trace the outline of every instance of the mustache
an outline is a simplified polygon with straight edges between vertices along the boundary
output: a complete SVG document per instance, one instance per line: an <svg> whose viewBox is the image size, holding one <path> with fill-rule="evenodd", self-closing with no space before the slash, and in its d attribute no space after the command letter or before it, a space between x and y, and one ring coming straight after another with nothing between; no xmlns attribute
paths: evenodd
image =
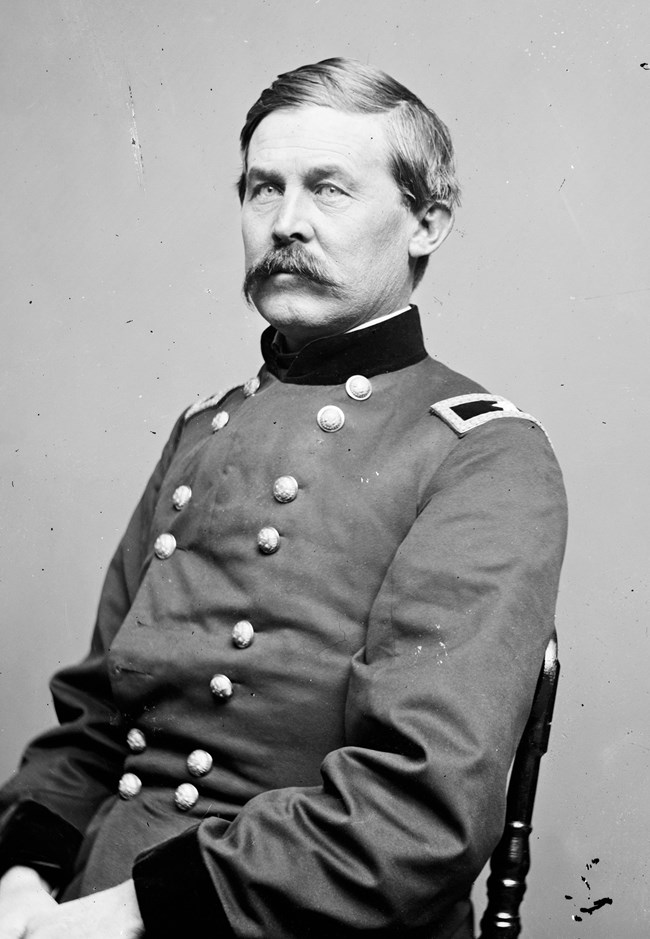
<svg viewBox="0 0 650 939"><path fill-rule="evenodd" d="M301 246L294 246L290 248L270 248L258 262L250 267L246 272L243 287L243 293L247 300L251 303L251 294L263 281L274 274L287 273L299 276L321 286L336 288L337 284L329 276L325 268L307 252Z"/></svg>

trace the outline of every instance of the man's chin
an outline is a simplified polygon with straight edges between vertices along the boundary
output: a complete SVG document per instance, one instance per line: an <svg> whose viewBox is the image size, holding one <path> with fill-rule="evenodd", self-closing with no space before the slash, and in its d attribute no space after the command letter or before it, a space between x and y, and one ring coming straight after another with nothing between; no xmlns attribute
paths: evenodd
<svg viewBox="0 0 650 939"><path fill-rule="evenodd" d="M320 327L326 330L335 314L331 298L324 297L323 288L317 291L313 284L302 289L281 289L279 283L276 288L253 292L249 300L251 304L266 321L281 332L290 331L294 329L320 332Z"/></svg>

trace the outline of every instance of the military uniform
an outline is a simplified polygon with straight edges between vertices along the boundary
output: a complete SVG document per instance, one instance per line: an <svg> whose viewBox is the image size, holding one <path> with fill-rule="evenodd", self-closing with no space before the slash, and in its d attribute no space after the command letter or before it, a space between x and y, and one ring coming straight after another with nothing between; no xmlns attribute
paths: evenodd
<svg viewBox="0 0 650 939"><path fill-rule="evenodd" d="M533 419L427 356L415 307L399 316L357 332L316 340L296 355L284 354L271 327L262 336L265 364L256 378L191 408L178 421L108 571L90 654L81 665L60 672L51 683L61 726L32 743L19 772L0 793L5 818L0 850L4 864L29 863L62 887L64 899L103 889L133 876L148 937L199 935L266 939L315 936L462 937L472 935L469 890L501 834L507 771L529 709L544 649L553 628L553 612L565 535L565 504L561 476L544 432Z"/></svg>

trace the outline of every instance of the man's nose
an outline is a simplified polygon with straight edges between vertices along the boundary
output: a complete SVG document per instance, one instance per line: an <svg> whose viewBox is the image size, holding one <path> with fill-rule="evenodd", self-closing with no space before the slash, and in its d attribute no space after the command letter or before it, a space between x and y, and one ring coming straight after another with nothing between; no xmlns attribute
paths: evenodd
<svg viewBox="0 0 650 939"><path fill-rule="evenodd" d="M275 217L272 232L273 238L276 244L286 244L296 241L303 243L308 242L314 234L310 220L310 201L305 193L289 192L285 191Z"/></svg>

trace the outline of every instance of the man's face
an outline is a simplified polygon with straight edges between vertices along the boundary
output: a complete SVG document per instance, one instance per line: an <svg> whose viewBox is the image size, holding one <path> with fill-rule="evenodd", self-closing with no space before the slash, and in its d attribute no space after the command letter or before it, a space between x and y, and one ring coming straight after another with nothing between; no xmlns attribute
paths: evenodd
<svg viewBox="0 0 650 939"><path fill-rule="evenodd" d="M285 335L291 348L298 348L312 338L341 332L406 305L412 289L412 275L409 263L411 241L421 225L406 205L390 171L384 115L349 114L321 106L277 110L264 118L252 136L248 156L242 223L247 276L244 290L263 317Z"/></svg>

